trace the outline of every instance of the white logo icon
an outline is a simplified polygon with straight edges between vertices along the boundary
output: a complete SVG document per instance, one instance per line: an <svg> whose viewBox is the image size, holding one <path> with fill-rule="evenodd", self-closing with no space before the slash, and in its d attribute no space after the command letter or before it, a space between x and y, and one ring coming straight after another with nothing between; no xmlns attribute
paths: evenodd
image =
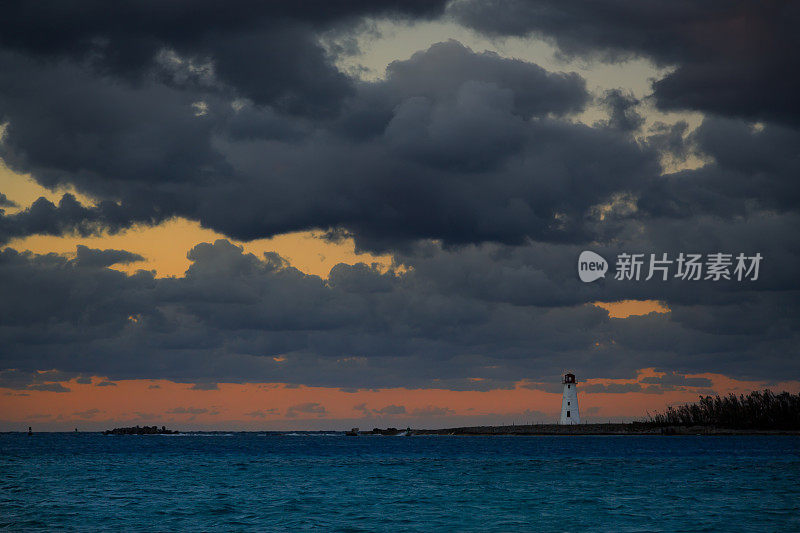
<svg viewBox="0 0 800 533"><path fill-rule="evenodd" d="M578 273L581 281L588 283L604 277L608 269L608 264L604 258L595 252L589 251L583 251L580 255L578 261Z"/></svg>

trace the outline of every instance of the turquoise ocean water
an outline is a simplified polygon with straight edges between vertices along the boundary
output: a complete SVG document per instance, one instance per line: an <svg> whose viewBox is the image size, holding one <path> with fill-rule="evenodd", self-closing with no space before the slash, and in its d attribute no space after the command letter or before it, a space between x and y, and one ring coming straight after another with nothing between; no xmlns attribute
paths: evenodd
<svg viewBox="0 0 800 533"><path fill-rule="evenodd" d="M0 528L14 531L91 530L136 531L190 530L195 531L255 531L316 529L326 531L800 531L800 436L689 437L606 436L544 437L347 437L336 434L227 433L172 436L107 436L85 433L17 434L0 434Z"/></svg>

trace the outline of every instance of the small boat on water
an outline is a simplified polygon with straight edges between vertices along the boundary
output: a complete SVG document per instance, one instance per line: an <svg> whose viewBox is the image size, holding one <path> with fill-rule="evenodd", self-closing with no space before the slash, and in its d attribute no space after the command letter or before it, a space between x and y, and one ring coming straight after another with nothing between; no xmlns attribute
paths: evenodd
<svg viewBox="0 0 800 533"><path fill-rule="evenodd" d="M345 435L348 436L358 436L359 432L359 428L355 427L357 428L351 428L351 430L346 432Z"/></svg>

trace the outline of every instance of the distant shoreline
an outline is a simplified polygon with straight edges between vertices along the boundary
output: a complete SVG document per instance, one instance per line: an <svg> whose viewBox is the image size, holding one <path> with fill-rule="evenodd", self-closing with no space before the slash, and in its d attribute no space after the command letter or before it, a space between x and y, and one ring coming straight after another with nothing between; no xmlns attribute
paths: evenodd
<svg viewBox="0 0 800 533"><path fill-rule="evenodd" d="M367 437L378 436L604 436L688 436L697 435L716 436L759 435L766 436L779 435L800 436L800 430L780 429L741 429L712 426L654 426L637 422L630 423L610 423L570 425L548 424L493 426L472 426L432 429L401 429L393 428L358 431L357 436ZM352 431L332 430L190 430L184 431L145 427L139 429L151 431L129 431L136 428L118 428L114 430L58 431L35 431L31 435L60 433L74 435L81 434L122 435L143 436L209 434L262 433L278 436L282 434L295 435L307 434L312 435L346 436ZM0 434L27 433L24 431L0 431Z"/></svg>
<svg viewBox="0 0 800 533"><path fill-rule="evenodd" d="M491 426L462 427L439 429L411 429L411 435L470 436L505 436L584 435L646 435L663 436L686 435L800 435L800 430L777 430L735 429L711 426L653 426L637 423L606 423L604 424L587 424L565 425L551 424L529 425Z"/></svg>

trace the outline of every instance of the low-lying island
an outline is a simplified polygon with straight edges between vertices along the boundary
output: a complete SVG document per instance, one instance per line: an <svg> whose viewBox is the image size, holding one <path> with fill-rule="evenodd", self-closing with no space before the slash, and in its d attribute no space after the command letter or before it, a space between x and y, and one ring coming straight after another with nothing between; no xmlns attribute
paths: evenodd
<svg viewBox="0 0 800 533"><path fill-rule="evenodd" d="M137 426L133 427L129 427L115 428L111 430L102 431L104 435L153 435L176 434L181 432L168 429L163 425L160 429L156 426Z"/></svg>

